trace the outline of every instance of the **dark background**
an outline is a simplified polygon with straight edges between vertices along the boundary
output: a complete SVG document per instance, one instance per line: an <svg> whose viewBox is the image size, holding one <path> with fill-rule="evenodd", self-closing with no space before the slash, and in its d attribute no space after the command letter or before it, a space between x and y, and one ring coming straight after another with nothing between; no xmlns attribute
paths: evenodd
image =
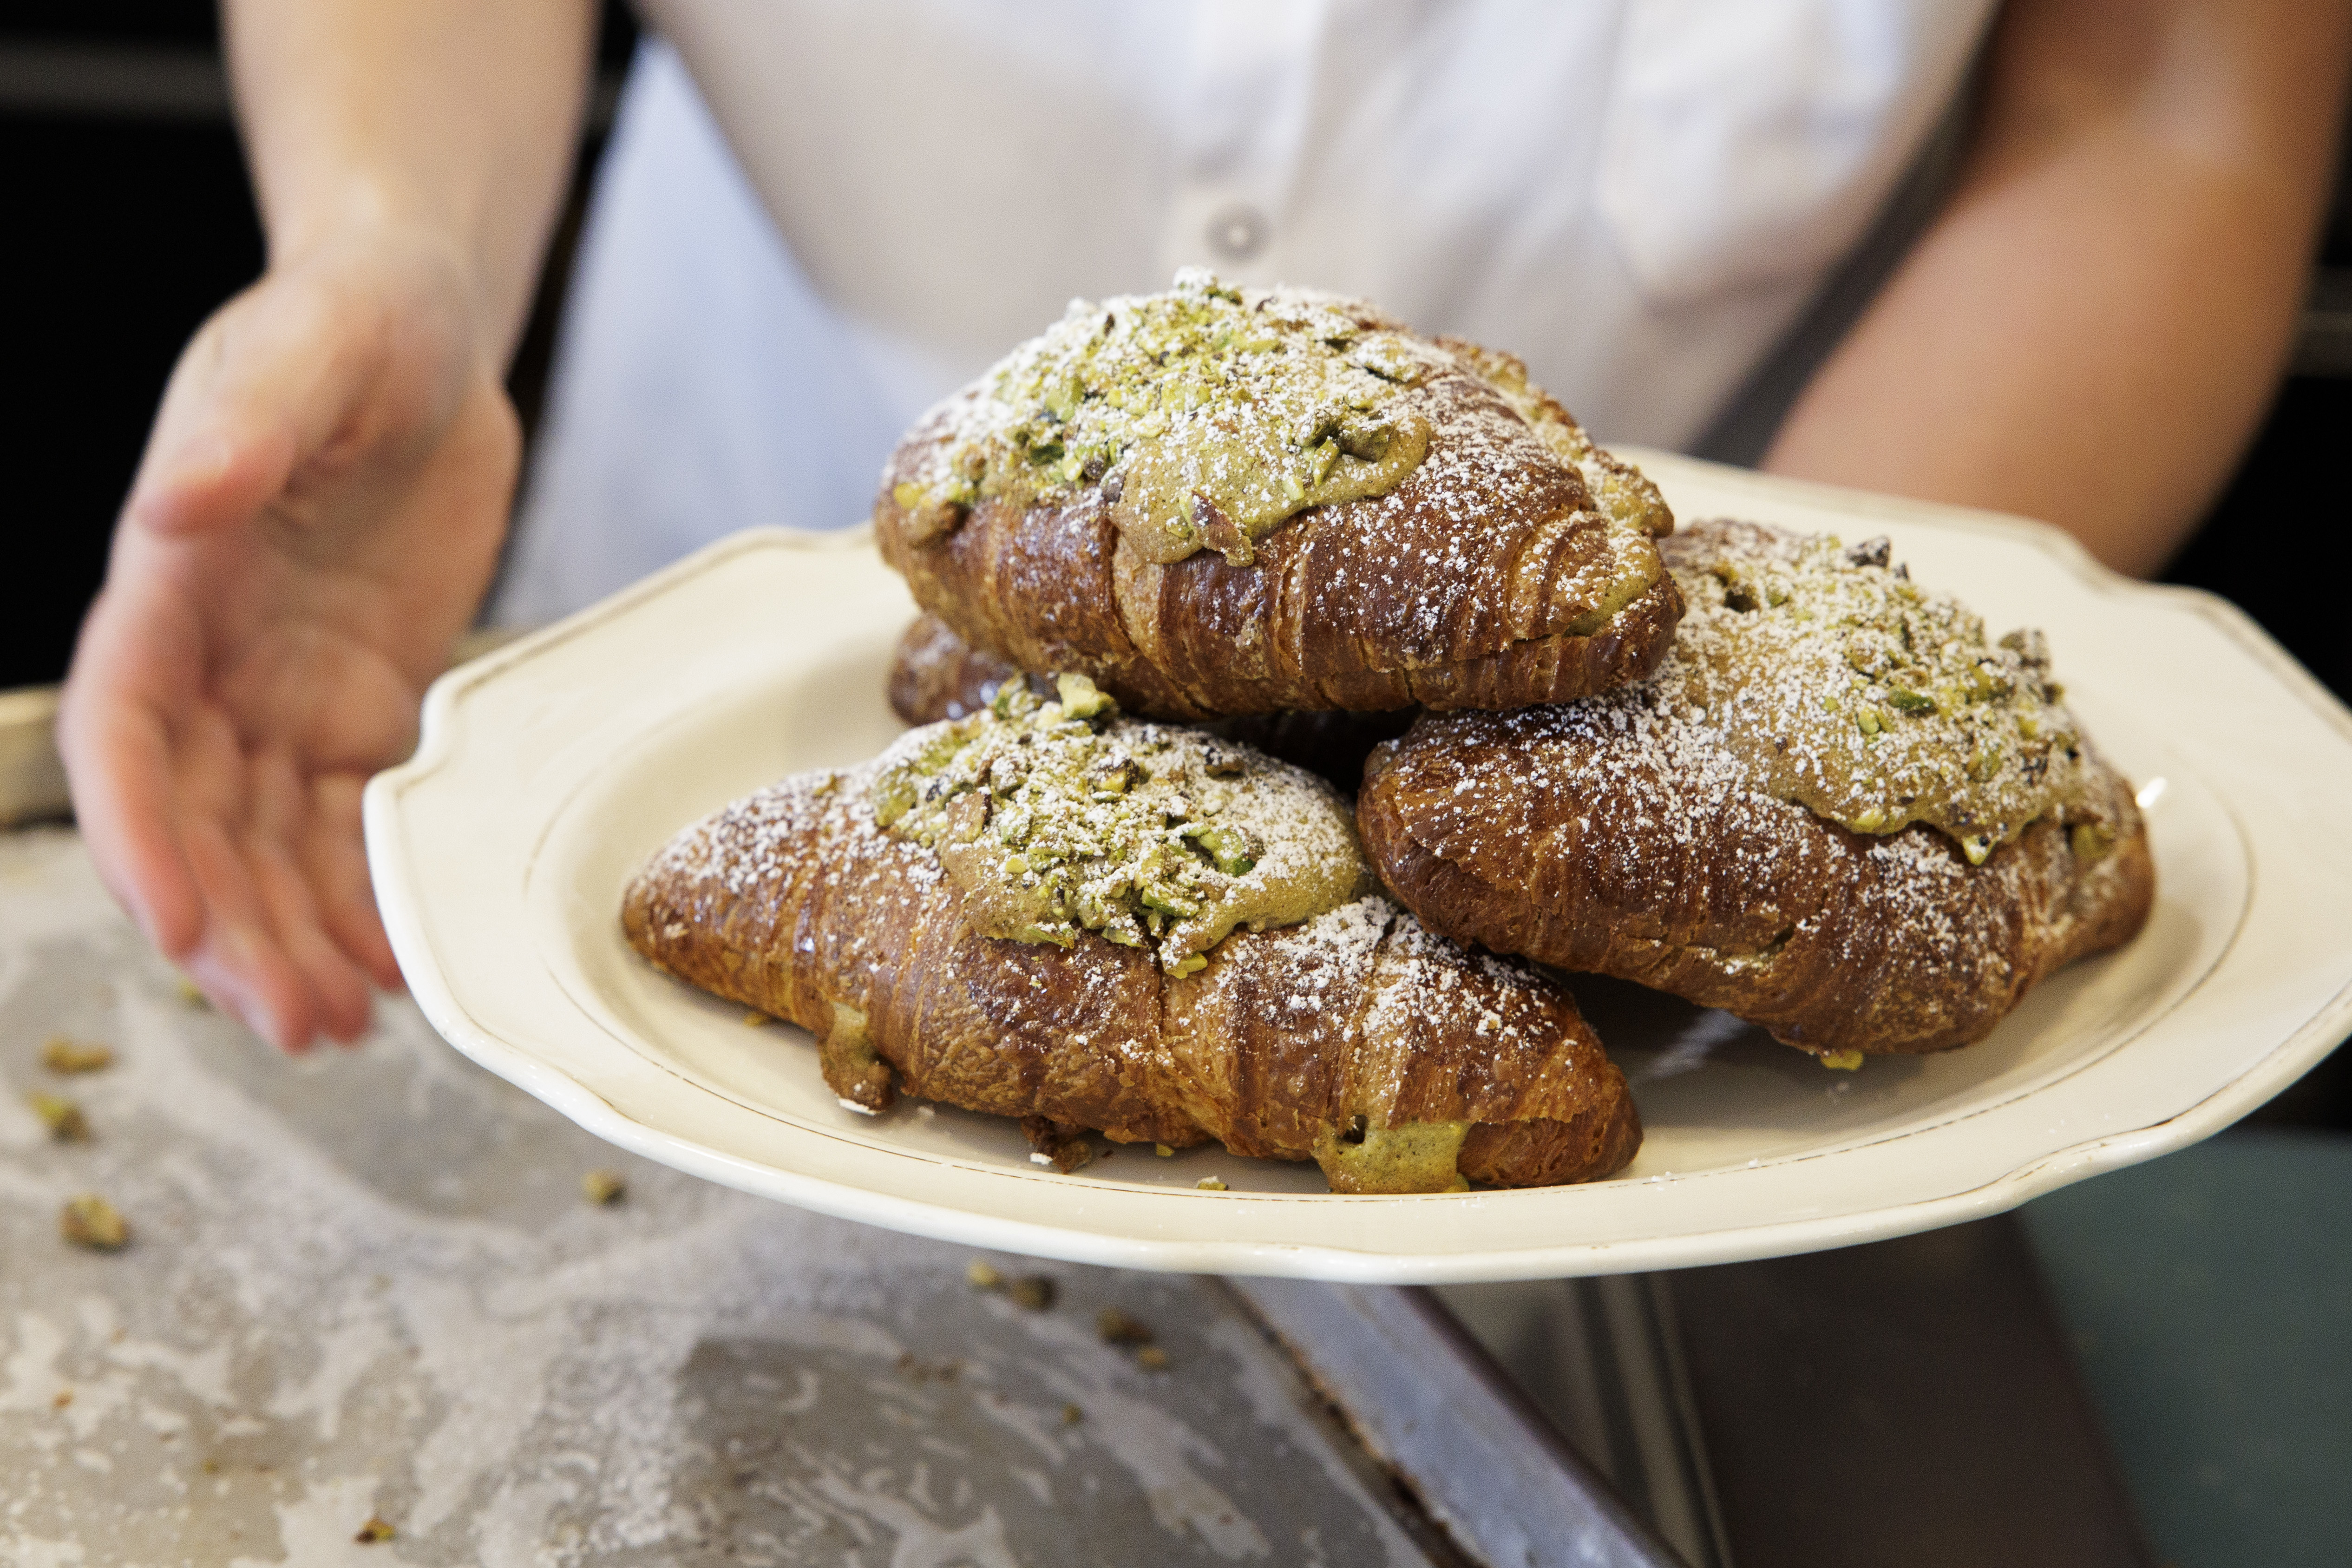
<svg viewBox="0 0 2352 1568"><path fill-rule="evenodd" d="M12 571L0 630L0 689L59 679L81 615L101 575L107 541L164 380L182 344L209 311L260 271L261 239L216 64L217 19L204 0L83 0L82 4L0 5L0 147L16 312L10 327L5 459L22 564ZM2343 635L2342 589L2313 559L2345 520L2326 468L2352 423L2352 309L2311 314L2303 349L2240 473L2166 579L2216 591L2246 609L2339 697L2352 697L2352 644ZM595 108L583 141L581 168L510 382L528 427L536 416L582 197L636 31L618 0L606 0ZM2352 1129L2352 1055L2340 1053L2260 1113L2260 1119ZM2318 304L2352 304L2335 268L2352 268L2352 209L2340 200L2325 240Z"/></svg>
<svg viewBox="0 0 2352 1568"><path fill-rule="evenodd" d="M209 312L259 275L264 247L219 72L217 15L206 0L102 0L31 5L0 2L0 187L11 231L4 259L19 305L8 335L5 459L24 564L12 573L0 628L0 689L60 679L82 614L102 574L107 543L164 383L181 348ZM528 426L536 421L566 267L551 266L509 379ZM625 7L607 0L598 60L600 81L582 149L581 175L593 168L636 32ZM568 262L586 193L577 178L555 240L559 259Z"/></svg>

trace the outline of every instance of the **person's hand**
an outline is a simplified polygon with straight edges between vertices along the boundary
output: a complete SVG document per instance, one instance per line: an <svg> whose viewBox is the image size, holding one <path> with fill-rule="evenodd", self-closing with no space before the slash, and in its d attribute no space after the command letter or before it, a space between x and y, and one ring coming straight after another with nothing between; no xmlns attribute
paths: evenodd
<svg viewBox="0 0 2352 1568"><path fill-rule="evenodd" d="M349 1041L368 1026L374 984L396 987L399 973L374 906L360 830L363 782L412 748L419 700L472 614L494 567L516 474L520 435L457 260L424 244L375 234L276 268L204 325L176 366L114 541L105 585L81 630L58 728L80 828L102 879L157 944L219 1005L286 1049L301 1050L320 1032Z"/></svg>

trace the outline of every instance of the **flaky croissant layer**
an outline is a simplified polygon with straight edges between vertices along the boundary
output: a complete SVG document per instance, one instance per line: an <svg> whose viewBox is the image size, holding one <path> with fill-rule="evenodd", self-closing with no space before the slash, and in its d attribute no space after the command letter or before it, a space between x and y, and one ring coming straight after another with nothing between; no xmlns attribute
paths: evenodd
<svg viewBox="0 0 2352 1568"><path fill-rule="evenodd" d="M1228 935L1198 973L1171 979L1149 953L1083 932L1070 948L981 937L962 916L960 894L930 852L874 826L870 767L789 778L695 824L653 858L627 889L622 920L629 941L653 963L688 983L814 1032L827 1086L858 1110L887 1110L896 1091L1025 1120L1041 1146L1082 1128L1121 1141L1192 1146L1214 1139L1239 1154L1318 1162L1337 1192L1442 1191L1466 1179L1517 1187L1596 1179L1623 1167L1640 1145L1640 1126L1624 1082L1562 988L1528 966L1465 952L1380 897L1361 899L1292 928Z"/></svg>
<svg viewBox="0 0 2352 1568"><path fill-rule="evenodd" d="M1616 975L1733 1013L1820 1057L1939 1051L1984 1038L2039 981L2075 960L2129 942L2149 917L2156 879L2147 831L2127 781L2099 756L2056 700L2038 633L1988 644L1977 617L1888 568L1885 540L1834 555L1838 543L1748 523L1706 520L1668 540L1665 552L1696 605L1664 668L1650 683L1580 701L1508 713L1430 714L1369 758L1357 806L1360 831L1388 889L1437 931L1561 969ZM1903 615L1877 629L1857 612L1860 593L1813 598L1823 582L1856 578ZM1982 678L1979 690L1928 689L1938 667ZM1917 807L1918 820L1890 827L1888 816ZM1824 798L1811 810L1790 782Z"/></svg>
<svg viewBox="0 0 2352 1568"><path fill-rule="evenodd" d="M1675 524L1654 485L1600 448L1514 358L1458 340L1420 338L1365 303L1278 289L1221 292L1273 338L1296 337L1301 304L1402 353L1380 418L1414 430L1417 460L1383 485L1325 497L1298 489L1299 510L1248 542L1214 543L1224 520L1206 489L1187 503L1208 521L1197 552L1172 554L1136 533L1129 513L1158 467L1150 447L1181 441L1176 430L1086 463L1067 447L1143 389L1054 374L1040 405L1018 369L1046 340L1040 340L922 416L887 463L873 516L879 549L918 599L974 649L1028 671L1082 671L1135 716L1183 720L1330 710L1508 709L1600 692L1647 676L1664 655L1685 605L1655 547ZM1216 432L1255 421L1261 394L1281 403L1298 393L1277 370L1233 408L1179 409L1175 424L1217 452ZM1111 301L1103 326L1117 350L1134 311L1169 305L1173 295ZM1286 363L1278 354L1243 359L1264 367ZM975 462L988 476L955 477Z"/></svg>

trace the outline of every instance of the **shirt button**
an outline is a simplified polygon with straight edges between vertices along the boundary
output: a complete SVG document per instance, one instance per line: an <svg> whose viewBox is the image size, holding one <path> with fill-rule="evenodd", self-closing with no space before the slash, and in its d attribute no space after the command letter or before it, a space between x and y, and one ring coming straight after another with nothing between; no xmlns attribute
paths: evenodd
<svg viewBox="0 0 2352 1568"><path fill-rule="evenodd" d="M1234 202L1219 208L1209 219L1204 237L1210 250L1222 260L1233 263L1245 262L1261 254L1272 236L1269 219L1258 207L1247 203Z"/></svg>

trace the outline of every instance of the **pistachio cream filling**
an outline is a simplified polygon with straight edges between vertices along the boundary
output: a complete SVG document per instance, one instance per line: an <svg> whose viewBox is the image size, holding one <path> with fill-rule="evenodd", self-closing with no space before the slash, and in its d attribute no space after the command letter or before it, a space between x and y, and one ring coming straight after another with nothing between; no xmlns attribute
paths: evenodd
<svg viewBox="0 0 2352 1568"><path fill-rule="evenodd" d="M1885 834L1924 821L1951 836L1976 864L2036 820L2079 799L2086 784L2079 731L2048 674L2048 647L2039 631L2015 631L1990 644L1980 618L1948 595L1924 590L1890 564L1884 538L1846 550L1834 536L1790 538L1760 552L1719 552L1675 571L1689 605L1659 699L1718 732L1759 788L1862 833Z"/></svg>
<svg viewBox="0 0 2352 1568"><path fill-rule="evenodd" d="M1472 1123L1466 1121L1405 1124L1393 1127L1369 1127L1361 1115L1345 1132L1327 1128L1318 1138L1313 1154L1337 1194L1394 1194L1465 1191L1469 1183L1459 1173L1458 1160Z"/></svg>
<svg viewBox="0 0 2352 1568"><path fill-rule="evenodd" d="M983 498L1007 496L1025 503L1102 482L1116 526L1144 559L1165 564L1213 548L1236 565L1252 562L1258 541L1306 508L1386 493L1420 464L1429 449L1430 425L1397 397L1444 360L1441 353L1406 335L1369 324L1342 300L1306 290L1241 291L1201 268L1183 268L1167 293L1073 302L1060 323L1016 350L990 373L982 393L919 473L893 490L919 538L944 529L957 513Z"/></svg>
<svg viewBox="0 0 2352 1568"><path fill-rule="evenodd" d="M1347 903L1374 887L1346 804L1327 784L1248 747L1191 730L1119 719L1115 703L1081 675L1057 678L1058 700L1043 700L1020 681L1007 681L987 710L910 732L894 747L871 791L877 825L931 849L963 897L967 919L986 936L1070 946L1081 930L1153 952L1164 970L1178 976L1205 966L1205 953L1237 926L1263 929L1297 923Z"/></svg>

